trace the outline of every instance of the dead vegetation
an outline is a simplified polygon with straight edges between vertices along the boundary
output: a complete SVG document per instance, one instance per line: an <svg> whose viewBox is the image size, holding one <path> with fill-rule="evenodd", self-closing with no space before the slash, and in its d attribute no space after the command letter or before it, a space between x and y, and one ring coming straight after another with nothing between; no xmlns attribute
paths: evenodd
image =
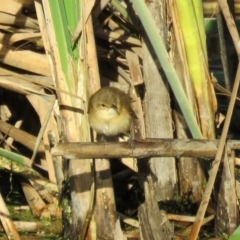
<svg viewBox="0 0 240 240"><path fill-rule="evenodd" d="M240 129L237 99L239 80L239 36L234 22L225 1L218 0L223 15L212 10L217 6L209 1L198 2L200 7L183 5L188 1L155 1L119 0L52 1L30 0L0 0L0 162L1 166L0 177L7 178L10 191L1 180L0 187L1 224L9 239L21 239L19 232L30 232L37 238L37 232L47 231L39 218L62 219L61 227L49 228L45 237L51 232L56 239L141 239L148 240L173 239L224 239L232 234L239 224L239 213L238 204L240 193L238 151L240 147L239 136ZM114 86L128 93L132 100L132 107L137 116L134 131L135 143L133 147L124 142L95 143L95 134L90 131L87 114L88 97L103 86ZM14 221L5 200L12 194L16 183L19 195L27 199L18 202L20 212L28 205L35 222ZM203 22L205 16L205 23L216 20L219 33L206 35ZM223 73L225 82L221 84L217 76L220 69ZM239 6L236 0L235 9Z"/></svg>

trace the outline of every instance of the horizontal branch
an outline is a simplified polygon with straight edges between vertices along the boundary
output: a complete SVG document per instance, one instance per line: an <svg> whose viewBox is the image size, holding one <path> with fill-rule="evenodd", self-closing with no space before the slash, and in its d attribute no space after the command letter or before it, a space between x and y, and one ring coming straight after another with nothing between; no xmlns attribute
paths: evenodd
<svg viewBox="0 0 240 240"><path fill-rule="evenodd" d="M69 159L94 158L118 158L133 157L137 158L160 157L186 157L209 158L213 158L216 153L219 140L204 140L182 139L158 139L156 140L149 140L141 142L134 142L134 147L131 147L128 142L110 142L102 143L98 142L90 143L60 143L55 147L51 149L52 155L57 156L61 155ZM240 141L236 140L228 140L226 144L227 149L240 149Z"/></svg>

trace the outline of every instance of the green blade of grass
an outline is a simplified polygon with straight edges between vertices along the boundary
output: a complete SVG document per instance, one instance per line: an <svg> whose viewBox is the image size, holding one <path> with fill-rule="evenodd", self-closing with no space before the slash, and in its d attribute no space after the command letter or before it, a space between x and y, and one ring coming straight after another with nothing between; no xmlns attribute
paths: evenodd
<svg viewBox="0 0 240 240"><path fill-rule="evenodd" d="M6 150L2 148L0 148L0 156L4 157L10 160L23 165L27 167L31 167L32 163L33 162L29 159L23 156Z"/></svg>
<svg viewBox="0 0 240 240"><path fill-rule="evenodd" d="M66 1L51 0L49 3L50 8L57 41L61 64L62 69L65 75L68 87L70 92L74 92L73 78L74 79L72 71L72 62L76 66L78 58L78 49L72 44L74 44L71 40L71 30L73 33L77 24L80 10L76 12L76 8L80 9L79 8L79 1ZM68 60L71 59L71 61Z"/></svg>

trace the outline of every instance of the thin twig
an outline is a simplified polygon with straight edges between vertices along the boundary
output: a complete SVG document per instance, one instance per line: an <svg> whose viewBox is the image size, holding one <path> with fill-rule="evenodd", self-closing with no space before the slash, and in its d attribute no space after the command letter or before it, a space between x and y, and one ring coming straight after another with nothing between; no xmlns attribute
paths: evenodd
<svg viewBox="0 0 240 240"><path fill-rule="evenodd" d="M46 116L42 125L39 133L35 143L34 149L31 159L32 163L33 162L35 158L37 153L42 140L43 135L47 125L53 109L55 101L55 97L50 97L50 98L52 101L52 103L49 109L47 116Z"/></svg>

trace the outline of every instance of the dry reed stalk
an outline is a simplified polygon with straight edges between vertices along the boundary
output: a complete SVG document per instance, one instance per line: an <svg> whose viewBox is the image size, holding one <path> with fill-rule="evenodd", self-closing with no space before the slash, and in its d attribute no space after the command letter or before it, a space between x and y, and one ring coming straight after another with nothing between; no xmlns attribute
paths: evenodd
<svg viewBox="0 0 240 240"><path fill-rule="evenodd" d="M130 70L131 82L131 86L129 90L129 94L132 100L132 101L131 105L138 119L134 119L134 129L132 130L132 134L134 139L145 139L146 137L145 126L143 113L140 95L137 86L143 84L143 79L139 58L135 53L128 50L127 52L126 50L126 56L128 63L129 68Z"/></svg>
<svg viewBox="0 0 240 240"><path fill-rule="evenodd" d="M38 29L38 25L36 20L32 18L28 17L27 17L21 13L24 6L28 6L32 4L34 2L33 1L26 3L26 1L22 0L23 1L17 0L19 1L9 0L0 0L1 7L1 11L0 16L1 14L1 19L0 21L7 25L14 25L29 28Z"/></svg>
<svg viewBox="0 0 240 240"><path fill-rule="evenodd" d="M188 235L191 230L193 226L194 225L191 225L182 230L180 230L176 232L176 235L184 235L182 236ZM203 226L215 218L215 216L213 215L211 215L203 219L201 227L202 226ZM188 239L190 240L191 238L189 237Z"/></svg>
<svg viewBox="0 0 240 240"><path fill-rule="evenodd" d="M21 181L21 183L22 189L27 201L32 213L35 216L33 217L37 217L41 216L42 213L46 206L42 199L37 192L31 185L30 183L25 182Z"/></svg>
<svg viewBox="0 0 240 240"><path fill-rule="evenodd" d="M1 8L1 12L10 13L8 14L15 15L19 15L19 14L22 10L22 4L12 0L0 0Z"/></svg>
<svg viewBox="0 0 240 240"><path fill-rule="evenodd" d="M181 222L194 222L195 218L195 216L178 215L176 214L167 214L167 216L169 220L173 220Z"/></svg>
<svg viewBox="0 0 240 240"><path fill-rule="evenodd" d="M81 97L73 93L71 93L67 90L64 90L53 86L53 81L52 77L49 76L23 75L16 73L13 71L0 67L0 75L2 76L0 79L0 85L2 81L4 84L5 82L5 86L7 89L10 88L14 91L19 92L20 90L22 94L36 93L38 94L40 93L35 91L42 89L43 88L47 89L54 90L58 93L66 94L67 95L72 97L76 99L82 99ZM10 81L11 77L15 77L13 78L16 80L11 83ZM45 93L41 92L41 96ZM21 88L17 91L17 87L18 89ZM22 84L17 84L20 83Z"/></svg>
<svg viewBox="0 0 240 240"><path fill-rule="evenodd" d="M111 17L113 16L110 16L107 20L106 18L107 24L107 26L112 30L110 31L117 32L119 34L125 35L126 34L127 34L125 30L122 28L121 27L117 22L113 21Z"/></svg>
<svg viewBox="0 0 240 240"><path fill-rule="evenodd" d="M2 76L0 76L0 86L11 91L16 92L20 94L27 95L32 94L43 95L47 96L48 95L43 92L43 86L32 83L30 81L26 81L16 76L7 76L3 74L5 73L0 73L4 75ZM41 81L39 81L39 84L41 84ZM28 78L31 79L31 77Z"/></svg>
<svg viewBox="0 0 240 240"><path fill-rule="evenodd" d="M127 237L123 232L121 228L120 222L119 218L116 222L116 230L114 234L114 239L125 240L129 239Z"/></svg>
<svg viewBox="0 0 240 240"><path fill-rule="evenodd" d="M73 35L72 40L74 42L78 39L82 31L82 26L86 24L88 20L91 15L93 8L95 4L96 0L90 0L85 2L86 6L83 8L85 8L84 17L84 23L82 19L82 17L79 21L76 29Z"/></svg>
<svg viewBox="0 0 240 240"><path fill-rule="evenodd" d="M35 188L35 185L40 186L42 186L39 188L43 189L45 188L49 191L47 192L53 193L57 193L58 191L57 185L48 181L49 180L44 179L39 176L35 177L37 176L31 176L30 174L25 176L31 183Z"/></svg>
<svg viewBox="0 0 240 240"><path fill-rule="evenodd" d="M1 62L17 68L23 69L27 71L34 72L34 73L46 76L50 76L51 74L47 60L46 56L42 54L37 53L27 50L18 50L15 48L0 44L0 49L1 53L0 54L1 58Z"/></svg>
<svg viewBox="0 0 240 240"><path fill-rule="evenodd" d="M136 53L135 53L131 51L127 50L126 53L126 58L128 62L128 64L130 71L130 75L132 80L132 84L135 86L143 84L144 82L141 69L141 65L139 59L139 58Z"/></svg>
<svg viewBox="0 0 240 240"><path fill-rule="evenodd" d="M57 66L54 66L53 55L52 57L53 52L51 50L49 37L50 39L49 34L53 35L52 34L52 33L47 31L47 25L43 10L42 1L40 0L35 0L34 3L36 11L39 27L44 45L44 47L48 60L50 68L52 73L51 76L55 84L53 85L57 85L56 84L55 80L57 76L55 72L57 68Z"/></svg>
<svg viewBox="0 0 240 240"><path fill-rule="evenodd" d="M33 150L35 145L36 139L36 137L26 132L11 125L1 120L0 121L0 130L4 133L11 137L17 141L21 142L22 144L28 148L28 149ZM41 143L38 150L41 153L45 152L44 151L44 145L42 141Z"/></svg>
<svg viewBox="0 0 240 240"><path fill-rule="evenodd" d="M36 32L32 29L20 28L12 26L11 26L0 24L0 29L6 31L8 31L16 33L33 33Z"/></svg>
<svg viewBox="0 0 240 240"><path fill-rule="evenodd" d="M195 220L195 216L188 216L173 214L168 214L167 216L169 220L173 220L181 222L194 222ZM214 216L215 215L211 215L211 220ZM207 223L208 221L209 220L205 220L203 221Z"/></svg>
<svg viewBox="0 0 240 240"><path fill-rule="evenodd" d="M62 230L61 227L57 227L55 224L47 225L43 222L37 222L19 221L13 221L13 223L18 231L24 233L35 233L40 232L51 233L60 234ZM0 225L0 231L3 231L3 228L2 230Z"/></svg>
<svg viewBox="0 0 240 240"><path fill-rule="evenodd" d="M14 212L23 211L30 210L29 206L25 206L24 205L20 206L14 207Z"/></svg>
<svg viewBox="0 0 240 240"><path fill-rule="evenodd" d="M41 34L39 33L15 33L11 34L7 33L3 34L4 33L0 33L0 42L4 45L12 45L17 42L24 40L29 41L41 39Z"/></svg>
<svg viewBox="0 0 240 240"><path fill-rule="evenodd" d="M32 181L29 179L28 179L31 184L36 191L37 191L40 196L45 202L50 204L55 203L57 204L57 198L53 196L47 188L42 186L41 184L36 183L36 181Z"/></svg>
<svg viewBox="0 0 240 240"><path fill-rule="evenodd" d="M91 197L96 199L95 206L93 206L90 213L94 215L91 221L88 223L90 226L87 236L91 238L103 236L108 238L112 238L115 230L116 225L116 218L115 213L116 209L115 204L115 200L111 175L109 159L102 159L96 158L93 163L95 166L95 172L92 174L96 174L95 183L95 197L93 191ZM89 78L87 84L88 92L89 96L96 92L100 87L100 83L99 68L97 60L97 55L96 46L93 27L92 16L88 17L87 15L84 15L83 19L88 19L85 26L83 25L83 37L86 33L87 43L86 44L87 56L88 74ZM91 231L95 229L95 232ZM87 4L87 1L84 2Z"/></svg>
<svg viewBox="0 0 240 240"><path fill-rule="evenodd" d="M38 146L37 147L38 142L39 144L42 140L45 148L45 156L47 164L47 169L49 177L49 180L54 183L56 183L56 177L54 168L53 164L53 160L50 153L50 146L48 138L48 133L50 130L54 132L56 136L56 141L58 142L59 140L57 123L56 122L52 111L56 100L54 96L53 95L48 97L48 98L37 95L29 94L31 95L27 95L27 98L37 113L39 117L41 125L41 128L39 132L32 157L33 162L36 155Z"/></svg>
<svg viewBox="0 0 240 240"><path fill-rule="evenodd" d="M39 28L37 21L35 19L28 17L27 17L23 15L22 14L18 16L9 14L8 13L0 12L0 24L14 26L22 28L29 28L31 29L38 30Z"/></svg>
<svg viewBox="0 0 240 240"><path fill-rule="evenodd" d="M218 199L216 209L216 214L215 229L216 233L220 233L224 232L231 236L236 229L238 225L238 202L236 192L236 183L234 165L234 155L235 157L234 151L229 152L229 155L225 150L223 158L223 164L220 168L221 176L217 176L217 180L215 181L219 183L219 190L215 192Z"/></svg>
<svg viewBox="0 0 240 240"><path fill-rule="evenodd" d="M135 87L136 86L143 83L143 79L142 74L140 67L140 63L137 55L134 53L128 50L127 52L126 50L126 57L128 62L128 66L130 70L130 74L131 78L126 74L124 70L120 67L119 66L116 68L118 72L122 75L129 86L127 86L128 90L124 92L126 92L127 92L131 99L131 106L135 113L138 119L134 119L134 123L132 124L130 132L131 132L131 136L134 140L141 139L145 139L146 136L143 116L143 112L141 102L138 91ZM119 160L129 168L136 172L138 171L137 163L137 159L133 158L123 158ZM122 84L122 88L126 88L126 83ZM118 140L122 142L122 139ZM114 86L117 87L117 84ZM122 90L124 91L124 89L120 89Z"/></svg>
<svg viewBox="0 0 240 240"><path fill-rule="evenodd" d="M109 158L134 157L139 158L160 157L195 157L202 158L207 161L214 157L217 151L220 140L193 140L189 141L189 139L155 139L150 142L148 141L138 142L140 141L134 142L134 148L130 147L128 142L124 142L98 143L61 143L59 144L51 150L51 154L55 156L64 156L69 159L80 158L82 159L87 158L94 158L98 157ZM239 141L235 140L229 140L225 142L225 147L229 150L240 149L240 145Z"/></svg>
<svg viewBox="0 0 240 240"><path fill-rule="evenodd" d="M135 220L136 219L130 218L128 217L123 214L119 213L117 213L118 217L125 223L127 223L127 224L136 228L139 228L139 221Z"/></svg>
<svg viewBox="0 0 240 240"><path fill-rule="evenodd" d="M109 31L105 29L97 29L95 33L98 37L108 41L109 42L119 43L122 44L123 42L131 44L138 46L140 46L142 45L140 40L136 38L128 36L115 32Z"/></svg>
<svg viewBox="0 0 240 240"><path fill-rule="evenodd" d="M0 195L0 207L1 211L0 218L1 222L6 233L8 239L20 240L21 239L17 231L15 226L10 217L9 212L5 204L1 194Z"/></svg>
<svg viewBox="0 0 240 240"><path fill-rule="evenodd" d="M145 94L143 102L143 107L145 115L146 138L173 138L173 128L171 112L171 101L169 91L169 86L159 69L158 62L155 58L155 54L147 35L143 33L143 68L145 84ZM159 200L169 200L174 198L177 181L176 163L173 157L164 158L162 157L152 157L149 162L150 171L154 181L153 186L148 187L155 187L156 194L155 198ZM152 15L151 19L154 25L156 32L158 32L158 37L162 39L167 39L165 29L167 19L166 12L166 5L167 1L161 1L161 6L158 1L146 2L147 6L140 0L141 6L147 7L146 12ZM163 13L164 14L158 14L159 11ZM135 0L134 7L137 3ZM164 46L163 41L161 46Z"/></svg>
<svg viewBox="0 0 240 240"><path fill-rule="evenodd" d="M8 137L6 141L7 145L11 146L13 144L14 140L12 137ZM14 127L16 127L18 129L22 126L23 122L23 120L21 120L17 121L14 125Z"/></svg>
<svg viewBox="0 0 240 240"><path fill-rule="evenodd" d="M61 156L55 157L57 156L52 156L53 164L55 172L57 183L58 189L60 194L63 190L64 182L65 175L64 177L64 161ZM48 138L50 145L50 147L52 147L56 146L57 142L56 139L57 139L56 135L54 131L50 130L49 132L48 130Z"/></svg>

